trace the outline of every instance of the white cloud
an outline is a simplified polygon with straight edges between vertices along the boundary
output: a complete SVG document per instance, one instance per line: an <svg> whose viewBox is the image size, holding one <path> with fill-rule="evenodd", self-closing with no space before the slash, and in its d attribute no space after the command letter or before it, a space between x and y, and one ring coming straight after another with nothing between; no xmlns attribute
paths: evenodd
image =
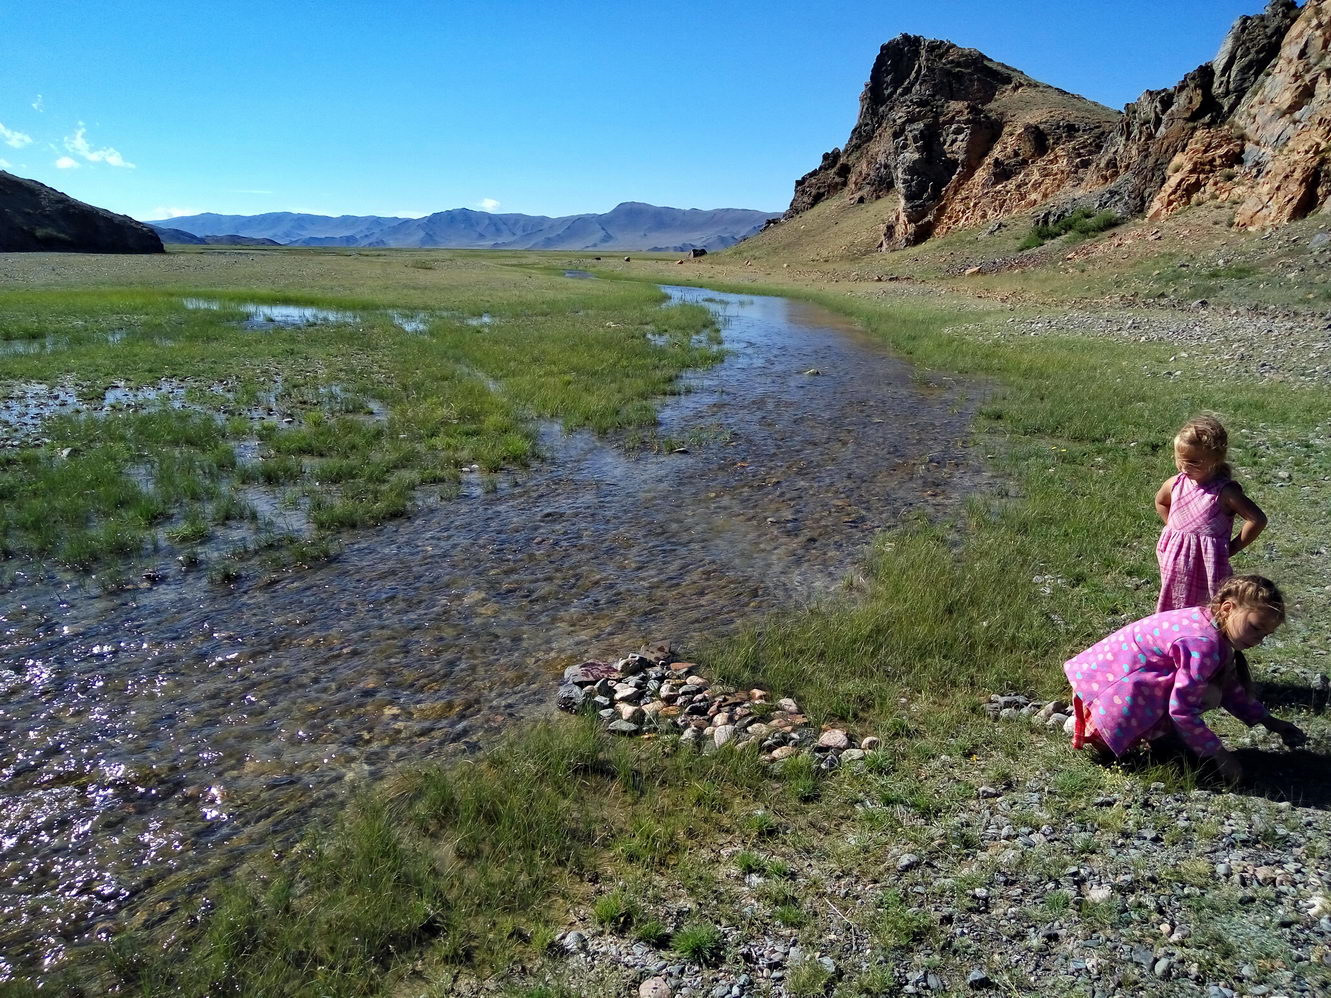
<svg viewBox="0 0 1331 998"><path fill-rule="evenodd" d="M10 130L0 123L0 140L3 140L6 144L15 149L22 148L32 143L32 137L26 134L15 130Z"/></svg>
<svg viewBox="0 0 1331 998"><path fill-rule="evenodd" d="M158 206L151 217L155 219L180 217L194 215L201 213L198 209L162 206Z"/></svg>
<svg viewBox="0 0 1331 998"><path fill-rule="evenodd" d="M114 148L108 147L97 149L92 148L86 137L86 128L83 122L79 122L75 135L65 137L64 144L66 150L77 155L90 162L103 162L111 166L127 168L135 168L135 164L125 161L121 154Z"/></svg>
<svg viewBox="0 0 1331 998"><path fill-rule="evenodd" d="M38 94L31 105L33 109L39 112L45 112L43 95Z"/></svg>
<svg viewBox="0 0 1331 998"><path fill-rule="evenodd" d="M3 158L0 158L0 169L7 169L11 168L12 164L7 160Z"/></svg>
<svg viewBox="0 0 1331 998"><path fill-rule="evenodd" d="M488 197L482 199L476 206L485 211L490 212L499 207L502 203L497 200Z"/></svg>
<svg viewBox="0 0 1331 998"><path fill-rule="evenodd" d="M61 170L78 168L80 164L74 158L67 156L61 156L54 162L56 167Z"/></svg>

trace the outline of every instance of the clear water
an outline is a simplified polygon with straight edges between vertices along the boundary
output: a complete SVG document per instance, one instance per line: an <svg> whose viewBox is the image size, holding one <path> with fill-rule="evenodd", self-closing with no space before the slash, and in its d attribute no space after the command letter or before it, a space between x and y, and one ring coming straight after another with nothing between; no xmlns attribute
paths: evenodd
<svg viewBox="0 0 1331 998"><path fill-rule="evenodd" d="M194 893L256 851L282 850L354 788L405 762L482 747L506 724L549 711L558 670L577 660L619 654L664 636L686 650L766 612L789 610L833 589L878 532L914 509L936 509L975 481L963 450L970 405L958 392L921 389L906 366L835 314L788 300L671 288L671 300L701 301L721 315L727 360L686 378L689 391L664 402L658 433L681 443L682 453L638 453L612 440L545 425L540 439L548 459L523 476L504 476L496 493L472 486L451 502L426 502L412 517L350 537L336 560L258 587L213 588L197 573L180 573L153 587L100 596L91 584L27 585L5 594L0 622L0 718L12 736L0 742L0 829L5 877L0 882L0 952L17 966L37 966L92 938L184 917Z"/></svg>
<svg viewBox="0 0 1331 998"><path fill-rule="evenodd" d="M242 326L247 329L260 329L278 327L299 327L323 324L355 324L358 320L357 313L309 306L277 304L273 305L251 303L232 305L209 299L187 298L182 301L187 308L216 310L224 308L239 308L248 315Z"/></svg>

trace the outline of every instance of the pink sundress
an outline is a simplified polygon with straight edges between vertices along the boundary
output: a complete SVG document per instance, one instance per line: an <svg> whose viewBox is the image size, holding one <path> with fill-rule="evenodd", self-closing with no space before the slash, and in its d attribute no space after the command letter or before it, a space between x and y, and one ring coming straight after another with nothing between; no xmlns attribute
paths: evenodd
<svg viewBox="0 0 1331 998"><path fill-rule="evenodd" d="M1229 548L1234 514L1225 510L1220 500L1220 493L1232 479L1220 475L1203 484L1197 483L1181 472L1172 483L1169 516L1156 548L1161 577L1161 589L1157 605L1157 612L1207 604L1222 581L1231 575Z"/></svg>
<svg viewBox="0 0 1331 998"><path fill-rule="evenodd" d="M1205 710L1220 706L1250 726L1268 715L1264 706L1249 694L1231 667L1236 652L1215 625L1207 607L1197 606L1156 614L1128 625L1065 663L1064 670L1073 689L1076 708L1108 749L1120 756L1140 742L1175 729L1186 745L1200 756L1210 756L1223 746L1201 716Z"/></svg>

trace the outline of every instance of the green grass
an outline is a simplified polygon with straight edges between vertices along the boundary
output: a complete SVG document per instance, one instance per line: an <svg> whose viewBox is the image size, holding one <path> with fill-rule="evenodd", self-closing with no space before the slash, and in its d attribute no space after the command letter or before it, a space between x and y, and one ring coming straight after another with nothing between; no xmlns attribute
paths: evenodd
<svg viewBox="0 0 1331 998"><path fill-rule="evenodd" d="M1030 231L1018 244L1018 250L1033 248L1070 233L1086 236L1100 233L1121 224L1123 219L1112 211L1093 212L1089 209L1079 209L1052 223L1034 225Z"/></svg>
<svg viewBox="0 0 1331 998"><path fill-rule="evenodd" d="M925 911L908 905L898 891L887 891L879 899L878 910L870 927L871 934L876 944L890 951L900 951L911 947L931 934L936 928L935 922Z"/></svg>
<svg viewBox="0 0 1331 998"><path fill-rule="evenodd" d="M635 926L633 934L636 939L654 947L661 948L669 944L671 937L670 931L662 922L652 919Z"/></svg>
<svg viewBox="0 0 1331 998"><path fill-rule="evenodd" d="M832 971L826 968L815 959L807 958L789 966L786 982L788 994L801 998L811 998L825 993L834 976Z"/></svg>
<svg viewBox="0 0 1331 998"><path fill-rule="evenodd" d="M682 928L673 934L672 945L674 952L683 959L701 965L709 965L719 961L724 951L724 936L717 926L707 923L692 923Z"/></svg>
<svg viewBox="0 0 1331 998"><path fill-rule="evenodd" d="M568 280L537 268L514 269L517 259L441 254L403 266L396 258L278 252L246 254L243 267L222 254L173 254L154 260L128 260L109 279L87 258L73 257L0 293L0 327L6 340L49 338L62 348L7 357L0 393L26 385L67 385L87 406L99 407L106 384L163 392L113 410L51 417L41 429L47 445L0 452L0 552L84 569L129 558L157 541L197 544L211 532L207 525L235 518L234 486L296 490L309 499L314 528L330 535L405 515L416 486L456 482L459 468L476 464L489 473L538 460L534 422L543 418L602 433L651 428L660 398L677 391L680 372L718 360L718 333L710 314L701 305L660 306L665 296L648 285ZM301 304L354 312L355 321L244 330L241 303ZM433 316L425 333L405 332L392 321L391 312L424 308ZM181 537L164 526L195 503L194 527ZM258 441L258 460L240 465L235 447L243 441ZM217 301L217 309L187 309L186 297ZM464 320L484 311L494 320L482 328ZM168 406L167 392L184 395L186 409Z"/></svg>
<svg viewBox="0 0 1331 998"><path fill-rule="evenodd" d="M642 918L642 907L639 898L632 892L623 887L599 898L593 903L592 910L593 917L601 925L622 930L630 928Z"/></svg>

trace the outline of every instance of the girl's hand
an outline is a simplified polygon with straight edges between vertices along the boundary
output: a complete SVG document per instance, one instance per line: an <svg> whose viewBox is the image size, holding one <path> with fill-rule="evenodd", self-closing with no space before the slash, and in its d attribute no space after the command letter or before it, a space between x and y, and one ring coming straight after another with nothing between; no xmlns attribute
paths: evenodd
<svg viewBox="0 0 1331 998"><path fill-rule="evenodd" d="M1222 748L1215 753L1212 757L1221 775L1228 783L1235 784L1241 781L1243 773L1241 765L1231 752Z"/></svg>
<svg viewBox="0 0 1331 998"><path fill-rule="evenodd" d="M1244 521L1238 534L1229 540L1229 555L1235 554L1251 545L1266 526L1268 521L1265 513L1250 499L1244 493L1240 485L1230 481L1221 491L1220 499L1227 510Z"/></svg>
<svg viewBox="0 0 1331 998"><path fill-rule="evenodd" d="M1307 735L1293 723L1276 718L1268 718L1264 725L1271 731L1279 735L1286 746L1292 749L1304 745L1307 741Z"/></svg>

